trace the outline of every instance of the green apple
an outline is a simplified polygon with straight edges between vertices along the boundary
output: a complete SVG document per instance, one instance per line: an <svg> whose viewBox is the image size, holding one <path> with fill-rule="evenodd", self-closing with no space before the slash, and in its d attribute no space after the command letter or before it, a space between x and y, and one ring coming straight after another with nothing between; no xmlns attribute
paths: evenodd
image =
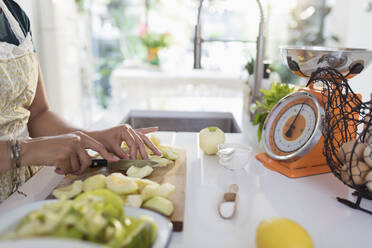
<svg viewBox="0 0 372 248"><path fill-rule="evenodd" d="M205 154L209 155L213 155L217 153L218 149L217 150L217 145L222 144L225 142L225 135L223 131L220 128L216 127L209 127L201 130L199 134L199 145L201 149Z"/></svg>

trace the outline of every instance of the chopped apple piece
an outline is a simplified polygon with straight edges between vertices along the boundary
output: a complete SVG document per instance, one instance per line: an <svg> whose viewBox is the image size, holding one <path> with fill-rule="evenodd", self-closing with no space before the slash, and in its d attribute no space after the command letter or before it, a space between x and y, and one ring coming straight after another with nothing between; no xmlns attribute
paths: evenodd
<svg viewBox="0 0 372 248"><path fill-rule="evenodd" d="M159 185L156 183L154 184L149 184L143 188L143 189L141 192L142 199L145 201L150 198L156 196L160 196L166 198L167 198L174 192L175 188L175 186L169 183L165 183L161 185Z"/></svg>
<svg viewBox="0 0 372 248"><path fill-rule="evenodd" d="M97 175L93 176L92 176L86 179L83 184L83 191L88 192L86 191L91 191L93 190L106 188L106 178L104 175L100 174Z"/></svg>
<svg viewBox="0 0 372 248"><path fill-rule="evenodd" d="M178 159L178 155L174 148L173 148L170 146L161 145L160 147L159 145L159 149L162 153L165 158L170 160L174 160Z"/></svg>
<svg viewBox="0 0 372 248"><path fill-rule="evenodd" d="M156 182L148 179L138 179L136 180L138 187L138 188L141 193L143 189L148 185L160 185Z"/></svg>
<svg viewBox="0 0 372 248"><path fill-rule="evenodd" d="M158 147L159 145L160 147L160 139L157 135L153 134L151 134L149 138L150 140L154 145Z"/></svg>
<svg viewBox="0 0 372 248"><path fill-rule="evenodd" d="M143 178L148 176L153 172L153 168L152 167L147 165L141 168L140 167L132 166L127 170L127 175L131 177L139 178Z"/></svg>
<svg viewBox="0 0 372 248"><path fill-rule="evenodd" d="M120 173L111 173L106 179L107 188L119 194L129 194L137 192L138 188L136 181L132 178L127 177Z"/></svg>
<svg viewBox="0 0 372 248"><path fill-rule="evenodd" d="M143 200L141 196L142 195L137 194L130 194L132 195L127 195L127 196L126 200L125 205L139 208L139 206L140 208L143 202Z"/></svg>
<svg viewBox="0 0 372 248"><path fill-rule="evenodd" d="M150 155L154 155L154 153L150 148L149 149L147 145L145 145L145 149L147 154Z"/></svg>
<svg viewBox="0 0 372 248"><path fill-rule="evenodd" d="M158 212L166 216L170 216L173 213L174 209L173 203L169 200L165 198L159 196L155 196L146 201L143 205L144 208L150 209Z"/></svg>
<svg viewBox="0 0 372 248"><path fill-rule="evenodd" d="M161 186L155 184L151 184L144 187L144 188L141 193L142 199L145 201L150 198L154 196L156 196L157 189Z"/></svg>
<svg viewBox="0 0 372 248"><path fill-rule="evenodd" d="M155 167L163 167L167 166L172 163L172 161L166 158L161 157L157 156L150 156L150 160L153 161L157 162L159 164L152 166Z"/></svg>
<svg viewBox="0 0 372 248"><path fill-rule="evenodd" d="M70 185L65 187L63 187L59 188L54 190L52 194L58 199L70 199L76 196L82 192L83 188L83 181L79 180L75 181Z"/></svg>
<svg viewBox="0 0 372 248"><path fill-rule="evenodd" d="M155 195L158 196L160 196L166 198L168 198L174 191L175 190L175 186L169 183L165 183L161 185L157 188Z"/></svg>

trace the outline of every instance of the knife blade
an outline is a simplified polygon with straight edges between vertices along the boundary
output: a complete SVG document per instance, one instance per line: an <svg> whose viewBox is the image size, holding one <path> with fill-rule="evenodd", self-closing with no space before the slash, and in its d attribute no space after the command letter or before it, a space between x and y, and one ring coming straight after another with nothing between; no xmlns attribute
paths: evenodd
<svg viewBox="0 0 372 248"><path fill-rule="evenodd" d="M132 166L140 167L151 166L151 167L157 164L157 162L149 160L125 160L123 159L116 162L108 162L107 160L103 159L92 159L92 163L90 166L90 168L104 167L108 167L109 170L119 170L125 172Z"/></svg>

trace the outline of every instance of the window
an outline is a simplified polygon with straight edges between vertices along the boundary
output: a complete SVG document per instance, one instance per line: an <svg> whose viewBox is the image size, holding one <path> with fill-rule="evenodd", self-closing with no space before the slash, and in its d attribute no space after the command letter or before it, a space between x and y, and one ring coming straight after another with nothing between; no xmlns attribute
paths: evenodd
<svg viewBox="0 0 372 248"><path fill-rule="evenodd" d="M193 65L193 42L197 11L199 0L91 0L90 7L92 34L92 43L96 74L94 82L95 95L100 105L104 107L108 106L110 102L110 75L114 69L123 64L129 66L143 66L147 55L147 50L143 45L139 36L144 27L153 32L163 33L167 32L171 34L173 40L171 46L167 49L160 50L159 55L162 70L191 69ZM204 0L201 22L202 26L202 37L205 41L202 45L202 65L204 70L214 70L240 74L248 59L255 56L256 46L255 42L258 30L259 13L256 1L238 0ZM281 75L283 80L291 82L295 79L290 72L283 66L278 47L285 44L308 45L324 45L330 37L324 37L325 17L330 11L325 0L308 0L304 1L282 0L263 0L266 23L265 29L266 37L266 59L272 60L273 66Z"/></svg>

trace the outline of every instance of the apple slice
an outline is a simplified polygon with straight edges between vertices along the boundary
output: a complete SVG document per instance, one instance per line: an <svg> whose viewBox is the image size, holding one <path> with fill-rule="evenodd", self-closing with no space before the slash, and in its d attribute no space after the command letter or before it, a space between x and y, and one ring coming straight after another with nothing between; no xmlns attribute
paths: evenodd
<svg viewBox="0 0 372 248"><path fill-rule="evenodd" d="M160 213L166 216L170 216L173 213L174 209L173 203L169 200L165 198L158 196L154 196L145 202L143 205L144 208L150 209Z"/></svg>

